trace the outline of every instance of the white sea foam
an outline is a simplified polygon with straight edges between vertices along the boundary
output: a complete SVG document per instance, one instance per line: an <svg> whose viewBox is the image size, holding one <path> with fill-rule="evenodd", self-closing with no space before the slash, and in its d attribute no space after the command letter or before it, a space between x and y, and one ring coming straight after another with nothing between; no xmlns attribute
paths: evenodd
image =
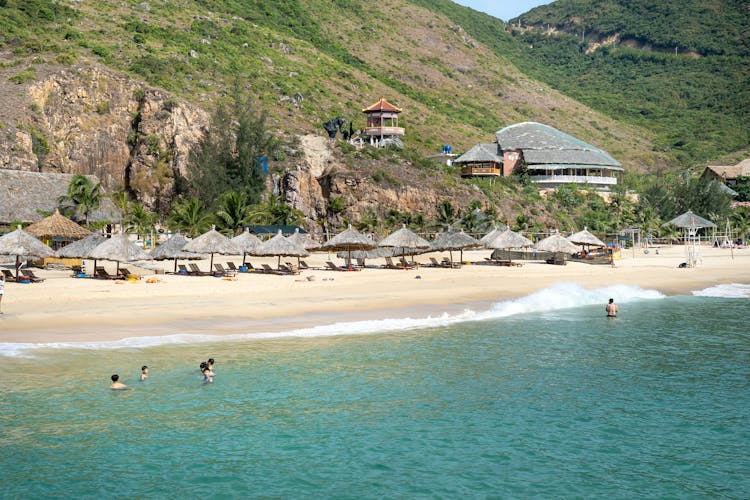
<svg viewBox="0 0 750 500"><path fill-rule="evenodd" d="M588 290L575 283L561 283L520 298L495 303L489 309L479 312L469 309L457 314L442 314L417 318L393 318L336 323L278 332L261 332L223 335L195 334L188 333L162 336L149 336L126 338L117 341L95 342L19 343L0 343L0 355L11 356L28 356L36 349L79 349L88 350L134 348L145 348L169 344L192 344L206 342L252 340L257 339L300 338L327 337L345 335L359 335L441 327L463 322L498 319L516 315L559 310L606 303L608 298L614 297L619 304L640 300L659 299L665 297L657 291L644 289L634 286L619 285Z"/></svg>
<svg viewBox="0 0 750 500"><path fill-rule="evenodd" d="M750 285L744 284L733 283L731 284L725 284L717 285L701 290L691 292L696 296L707 297L730 298L750 298Z"/></svg>

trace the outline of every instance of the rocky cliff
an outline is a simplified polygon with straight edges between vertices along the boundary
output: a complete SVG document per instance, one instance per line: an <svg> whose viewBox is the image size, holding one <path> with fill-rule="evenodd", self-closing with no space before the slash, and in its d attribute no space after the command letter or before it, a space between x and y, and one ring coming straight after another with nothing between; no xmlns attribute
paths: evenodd
<svg viewBox="0 0 750 500"><path fill-rule="evenodd" d="M172 196L174 179L177 174L185 175L190 148L199 140L209 123L208 113L168 93L96 65L79 65L71 67L36 66L36 78L30 82L18 84L9 80L10 70L0 75L0 131L0 168L48 172L96 174L108 191L127 189L150 208L159 209L167 206Z"/></svg>

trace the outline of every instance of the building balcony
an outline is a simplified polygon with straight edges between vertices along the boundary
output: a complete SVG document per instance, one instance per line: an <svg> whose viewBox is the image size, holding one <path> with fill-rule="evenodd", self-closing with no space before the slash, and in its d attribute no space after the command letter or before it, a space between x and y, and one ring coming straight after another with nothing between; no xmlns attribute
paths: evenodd
<svg viewBox="0 0 750 500"><path fill-rule="evenodd" d="M482 166L476 166L468 165L461 168L461 177L488 176L502 176L502 171L500 167Z"/></svg>
<svg viewBox="0 0 750 500"><path fill-rule="evenodd" d="M366 136L401 136L405 135L405 129L401 127L394 127L385 126L381 127L369 127L365 128L363 134Z"/></svg>
<svg viewBox="0 0 750 500"><path fill-rule="evenodd" d="M588 176L566 175L531 175L530 180L535 183L541 184L558 185L573 183L576 184L587 184L597 186L609 186L617 184L617 177Z"/></svg>

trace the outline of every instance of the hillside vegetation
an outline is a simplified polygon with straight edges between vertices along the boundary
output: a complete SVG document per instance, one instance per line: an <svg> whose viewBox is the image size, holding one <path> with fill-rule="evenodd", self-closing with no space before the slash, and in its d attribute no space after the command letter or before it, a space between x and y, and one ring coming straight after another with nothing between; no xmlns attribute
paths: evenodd
<svg viewBox="0 0 750 500"><path fill-rule="evenodd" d="M525 73L612 117L648 129L656 135L655 150L667 154L682 166L693 166L747 147L750 142L750 35L750 3L738 0L683 0L676 2L656 2L649 0L561 0L538 7L510 22L507 28L490 17L460 7L447 0L419 0L422 4L459 22L467 32L502 56L508 58Z"/></svg>

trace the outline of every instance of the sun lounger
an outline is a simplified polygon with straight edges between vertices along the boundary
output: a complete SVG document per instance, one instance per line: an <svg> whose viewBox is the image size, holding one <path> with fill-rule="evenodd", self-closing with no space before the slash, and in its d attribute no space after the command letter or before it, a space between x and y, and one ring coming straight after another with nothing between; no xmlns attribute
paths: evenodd
<svg viewBox="0 0 750 500"><path fill-rule="evenodd" d="M405 269L409 269L418 268L419 264L415 262L410 263L403 257L404 256L400 257L399 261L401 264Z"/></svg>
<svg viewBox="0 0 750 500"><path fill-rule="evenodd" d="M239 272L239 270L236 265L232 262L231 261L226 263L227 267L230 271Z"/></svg>
<svg viewBox="0 0 750 500"><path fill-rule="evenodd" d="M273 269L270 265L266 264L262 264L260 269L257 270L260 272L266 274L282 275L285 274L281 271Z"/></svg>
<svg viewBox="0 0 750 500"><path fill-rule="evenodd" d="M185 265L182 264L178 265L178 270L177 274L185 275L189 275L190 273L191 272L187 269L186 265Z"/></svg>
<svg viewBox="0 0 750 500"><path fill-rule="evenodd" d="M544 261L548 264L559 265L567 265L567 261L564 256L560 255L556 255L554 256L549 258Z"/></svg>
<svg viewBox="0 0 750 500"><path fill-rule="evenodd" d="M299 263L299 268L303 270L307 270L311 269L305 261L300 260Z"/></svg>
<svg viewBox="0 0 750 500"><path fill-rule="evenodd" d="M295 275L300 274L300 271L293 265L289 263L284 264L286 265L282 264L279 265L279 269L282 273L287 274L291 274Z"/></svg>
<svg viewBox="0 0 750 500"><path fill-rule="evenodd" d="M361 269L353 266L351 267L341 267L330 261L326 262L329 270L338 271L361 271Z"/></svg>
<svg viewBox="0 0 750 500"><path fill-rule="evenodd" d="M35 275L34 271L27 269L25 269L20 271L23 276L27 278L33 283L37 283L45 281L46 280Z"/></svg>
<svg viewBox="0 0 750 500"><path fill-rule="evenodd" d="M141 279L141 276L138 275L131 272L130 271L130 270L126 268L120 267L119 269L121 276L125 279Z"/></svg>
<svg viewBox="0 0 750 500"><path fill-rule="evenodd" d="M94 277L98 279L101 279L114 280L118 279L118 276L114 275L110 275L105 269L106 268L102 267L96 266L95 271Z"/></svg>
<svg viewBox="0 0 750 500"><path fill-rule="evenodd" d="M218 274L222 276L227 276L232 277L236 275L236 271L233 271L229 269L225 269L220 263L216 263L215 262L214 267Z"/></svg>
<svg viewBox="0 0 750 500"><path fill-rule="evenodd" d="M2 273L6 282L14 282L16 281L15 277L12 273L11 271L4 269L3 268Z"/></svg>
<svg viewBox="0 0 750 500"><path fill-rule="evenodd" d="M196 265L198 264L191 264L193 263L189 264L188 265L190 269L189 274L196 276L212 276L214 272L204 272Z"/></svg>

